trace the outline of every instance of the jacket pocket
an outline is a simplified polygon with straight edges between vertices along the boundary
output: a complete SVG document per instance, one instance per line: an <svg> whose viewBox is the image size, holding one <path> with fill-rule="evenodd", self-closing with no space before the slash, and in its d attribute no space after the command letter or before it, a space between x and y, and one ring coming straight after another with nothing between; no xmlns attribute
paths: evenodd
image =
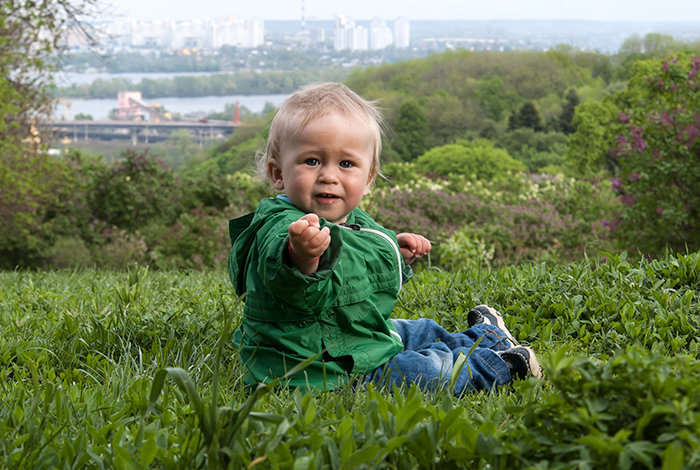
<svg viewBox="0 0 700 470"><path fill-rule="evenodd" d="M358 267L358 263L344 263L342 273L343 278L342 287L333 306L343 306L351 304L363 302L371 296L375 294L386 294L395 297L398 293L398 279L394 269L379 269L375 266L369 266L367 260L363 258L362 262L364 269Z"/></svg>

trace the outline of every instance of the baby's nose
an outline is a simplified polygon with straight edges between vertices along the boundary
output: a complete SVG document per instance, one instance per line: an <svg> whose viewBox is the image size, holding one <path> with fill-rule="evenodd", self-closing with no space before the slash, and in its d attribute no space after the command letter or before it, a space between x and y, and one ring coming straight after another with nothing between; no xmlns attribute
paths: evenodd
<svg viewBox="0 0 700 470"><path fill-rule="evenodd" d="M320 180L324 182L338 182L338 173L336 169L332 167L328 166L324 166L321 170L319 177Z"/></svg>

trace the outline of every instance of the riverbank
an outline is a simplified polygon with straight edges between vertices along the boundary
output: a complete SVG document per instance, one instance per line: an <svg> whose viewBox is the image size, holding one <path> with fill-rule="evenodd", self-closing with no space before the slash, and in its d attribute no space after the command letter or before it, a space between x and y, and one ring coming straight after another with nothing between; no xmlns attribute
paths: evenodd
<svg viewBox="0 0 700 470"><path fill-rule="evenodd" d="M210 114L223 112L226 106L238 103L252 112L258 114L262 112L268 102L276 108L289 94L267 94L265 95L236 95L192 97L160 97L150 98L145 101L151 105L157 104L173 114L203 117ZM88 115L96 120L108 118L111 110L117 108L117 95L110 99L80 99L64 98L59 101L54 113L54 120L71 120L79 114Z"/></svg>

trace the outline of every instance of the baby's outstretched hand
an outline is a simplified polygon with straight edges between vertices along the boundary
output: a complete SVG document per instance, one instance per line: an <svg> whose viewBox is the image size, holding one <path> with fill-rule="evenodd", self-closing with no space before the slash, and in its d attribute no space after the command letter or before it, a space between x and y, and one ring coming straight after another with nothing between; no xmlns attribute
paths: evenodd
<svg viewBox="0 0 700 470"><path fill-rule="evenodd" d="M410 233L397 233L397 239L401 254L406 264L410 264L430 251L432 247L430 241L421 235Z"/></svg>
<svg viewBox="0 0 700 470"><path fill-rule="evenodd" d="M328 227L320 228L319 217L315 214L309 213L289 225L288 231L290 242L289 247L291 258L296 266L303 272L307 274L315 272L318 266L318 258L323 254L330 244L331 239L330 235L330 231Z"/></svg>

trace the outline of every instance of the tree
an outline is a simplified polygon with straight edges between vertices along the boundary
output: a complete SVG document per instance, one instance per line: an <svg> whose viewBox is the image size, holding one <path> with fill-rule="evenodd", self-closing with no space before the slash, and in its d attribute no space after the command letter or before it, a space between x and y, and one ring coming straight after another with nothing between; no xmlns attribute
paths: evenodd
<svg viewBox="0 0 700 470"><path fill-rule="evenodd" d="M517 112L515 111L509 116L508 125L508 130L512 130L525 127L530 128L538 132L545 130L540 115L536 107L531 101L526 101Z"/></svg>
<svg viewBox="0 0 700 470"><path fill-rule="evenodd" d="M6 143L22 141L30 135L32 127L37 127L39 123L50 115L53 102L49 93L52 82L52 73L59 67L56 58L65 48L64 39L69 32L76 31L88 40L93 36L80 20L83 15L90 13L97 0L4 0L0 5L0 92L3 98L0 103L0 112L3 122L0 126L0 140Z"/></svg>
<svg viewBox="0 0 700 470"><path fill-rule="evenodd" d="M577 107L580 101L578 95L574 89L570 89L565 96L565 102L562 108L562 111L557 124L558 130L567 135L572 134L575 130L573 123L574 116L576 107Z"/></svg>
<svg viewBox="0 0 700 470"><path fill-rule="evenodd" d="M611 97L607 97L600 102L590 101L582 103L576 108L572 124L576 131L569 138L569 143L567 151L567 157L572 167L576 168L581 174L597 173L601 171L606 171L613 176L619 166L618 160L610 152L614 145L616 128L619 123L618 118L619 113L618 108Z"/></svg>
<svg viewBox="0 0 700 470"><path fill-rule="evenodd" d="M513 108L521 100L516 92L512 90L506 90L502 79L498 76L494 76L490 78L482 80L476 88L474 92L478 98L481 105L489 111L491 118L495 121L500 121L506 111Z"/></svg>
<svg viewBox="0 0 700 470"><path fill-rule="evenodd" d="M425 140L429 132L429 125L423 109L415 100L407 100L400 106L398 118L395 127L396 137L392 142L392 146L401 157L402 161L412 161L425 152L427 148Z"/></svg>
<svg viewBox="0 0 700 470"><path fill-rule="evenodd" d="M64 38L74 26L89 37L88 33L81 25L79 17L90 10L97 0L3 0L0 4L0 246L0 265L7 267L38 263L43 250L54 234L51 229L52 218L64 200L62 193L63 167L44 152L46 139L46 124L52 108L51 87L52 73L58 66L56 58L64 48Z"/></svg>

